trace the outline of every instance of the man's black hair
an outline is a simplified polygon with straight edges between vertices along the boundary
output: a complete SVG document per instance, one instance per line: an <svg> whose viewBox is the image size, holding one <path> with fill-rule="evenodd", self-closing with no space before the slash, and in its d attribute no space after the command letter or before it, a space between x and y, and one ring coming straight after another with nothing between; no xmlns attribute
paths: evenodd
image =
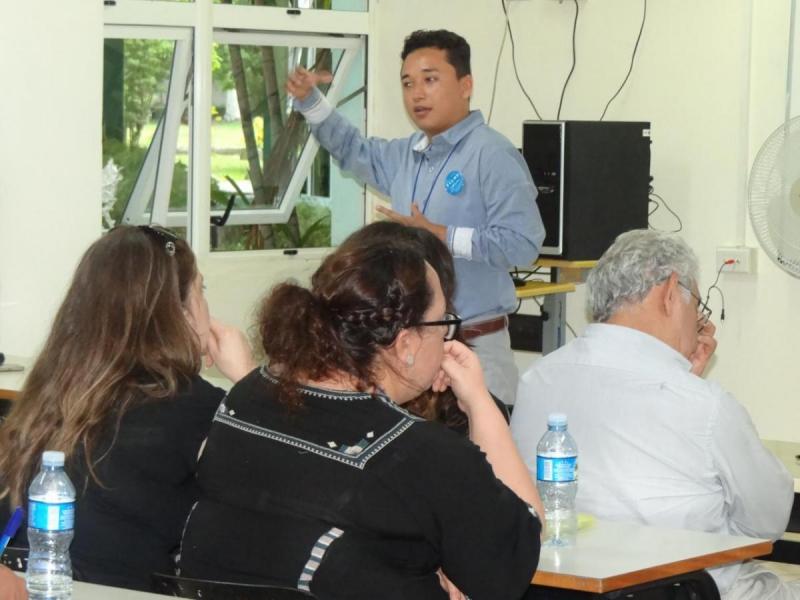
<svg viewBox="0 0 800 600"><path fill-rule="evenodd" d="M433 48L444 50L448 61L455 69L458 78L471 74L470 57L470 46L464 38L457 34L447 30L418 30L411 33L405 40L400 59L405 60L408 55L414 51L425 48Z"/></svg>

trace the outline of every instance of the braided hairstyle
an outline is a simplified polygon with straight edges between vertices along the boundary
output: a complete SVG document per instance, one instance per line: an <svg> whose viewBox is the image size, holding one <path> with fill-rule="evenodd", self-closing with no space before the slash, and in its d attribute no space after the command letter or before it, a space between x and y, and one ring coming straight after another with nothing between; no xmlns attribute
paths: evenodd
<svg viewBox="0 0 800 600"><path fill-rule="evenodd" d="M423 254L426 261L437 273L447 304L447 311L454 312L451 301L454 294L456 284L453 257L446 245L432 233L424 229L406 226L390 221L378 221L355 232L343 243L342 247L379 243L389 246L410 246ZM455 396L449 388L442 392L425 391L404 405L405 409L426 419L440 422L452 429L459 431L466 431L468 427L468 418L459 407ZM465 341L457 334L456 340Z"/></svg>
<svg viewBox="0 0 800 600"><path fill-rule="evenodd" d="M381 350L392 345L400 331L422 321L434 295L427 282L424 251L419 244L395 243L381 235L375 235L371 228L385 227L376 222L357 232L326 258L312 277L310 289L290 282L279 284L265 300L259 313L258 326L264 351L271 365L279 371L281 383L281 401L291 408L302 406L302 399L297 386L300 381L317 380L344 374L356 381L358 390L367 391L377 384L376 358Z"/></svg>

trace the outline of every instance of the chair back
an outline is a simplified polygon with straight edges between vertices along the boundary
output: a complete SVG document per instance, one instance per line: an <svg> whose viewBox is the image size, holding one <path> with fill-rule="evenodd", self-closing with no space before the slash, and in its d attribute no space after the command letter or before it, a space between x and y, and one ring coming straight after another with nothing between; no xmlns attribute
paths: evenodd
<svg viewBox="0 0 800 600"><path fill-rule="evenodd" d="M27 570L28 555L29 551L28 548L7 546L0 559L0 564L7 567L12 570L22 572Z"/></svg>
<svg viewBox="0 0 800 600"><path fill-rule="evenodd" d="M175 597L208 600L313 600L314 596L296 589L276 586L257 584L249 584L189 578L160 573L155 573L151 576L154 592Z"/></svg>

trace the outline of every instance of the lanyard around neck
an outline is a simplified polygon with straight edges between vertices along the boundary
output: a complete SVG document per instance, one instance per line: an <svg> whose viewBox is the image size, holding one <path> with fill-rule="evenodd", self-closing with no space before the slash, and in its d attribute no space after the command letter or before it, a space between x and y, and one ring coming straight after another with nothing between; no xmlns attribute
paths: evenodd
<svg viewBox="0 0 800 600"><path fill-rule="evenodd" d="M459 144L461 140L459 140L453 147L442 164L442 165L434 178L428 193L421 209L421 213L425 214L427 206L439 177L448 163ZM421 159L414 181L412 190L411 203L415 201L416 192L418 181L423 163L424 163L424 155Z"/></svg>

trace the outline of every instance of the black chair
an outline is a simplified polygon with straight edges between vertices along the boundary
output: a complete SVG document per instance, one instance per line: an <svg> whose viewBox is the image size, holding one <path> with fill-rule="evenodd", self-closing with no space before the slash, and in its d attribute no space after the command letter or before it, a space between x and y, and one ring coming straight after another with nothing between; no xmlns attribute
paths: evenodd
<svg viewBox="0 0 800 600"><path fill-rule="evenodd" d="M7 567L12 570L23 572L27 570L28 554L28 548L16 547L8 546L0 557L0 564Z"/></svg>
<svg viewBox="0 0 800 600"><path fill-rule="evenodd" d="M182 598L224 600L314 600L312 595L296 589L268 585L254 584L246 584L196 579L160 573L154 573L151 577L153 585L152 591L165 595Z"/></svg>
<svg viewBox="0 0 800 600"><path fill-rule="evenodd" d="M611 599L615 598L637 600L720 600L720 595L717 587L712 577L705 571L696 571L651 583L633 587L620 592L616 595L608 594L604 597Z"/></svg>
<svg viewBox="0 0 800 600"><path fill-rule="evenodd" d="M713 578L705 571L697 571L601 594L581 592L536 586L530 586L529 592L524 596L522 600L575 600L586 599L625 600L720 600L719 592Z"/></svg>
<svg viewBox="0 0 800 600"><path fill-rule="evenodd" d="M14 404L14 401L8 398L0 398L0 424L4 420L11 410Z"/></svg>

